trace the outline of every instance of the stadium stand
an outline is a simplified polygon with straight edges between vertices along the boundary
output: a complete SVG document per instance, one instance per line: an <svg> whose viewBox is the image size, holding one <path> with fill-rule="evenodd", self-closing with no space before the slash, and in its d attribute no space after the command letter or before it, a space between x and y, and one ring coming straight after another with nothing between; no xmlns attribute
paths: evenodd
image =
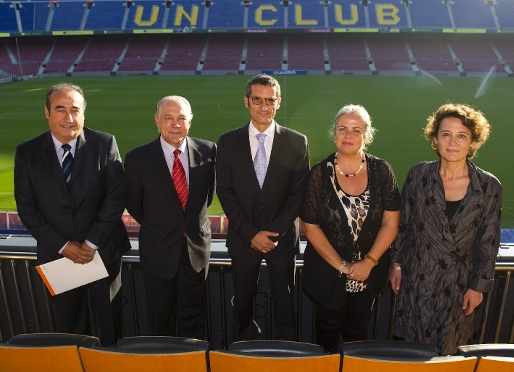
<svg viewBox="0 0 514 372"><path fill-rule="evenodd" d="M247 53L246 60L246 70L279 70L282 68L283 48L283 37L275 34L250 34L248 37Z"/></svg>
<svg viewBox="0 0 514 372"><path fill-rule="evenodd" d="M279 33L269 34L188 34L174 35L159 34L155 35L119 34L84 36L43 36L8 38L0 41L0 69L15 76L30 75L90 73L172 73L176 72L201 73L241 73L245 71L286 70L328 71L338 73L369 73L375 69L381 73L414 73L419 69L432 73L456 75L466 72L488 73L494 65L497 73L512 74L508 63L514 63L514 47L512 35L467 35L463 34L447 35L439 33L423 34L353 34Z"/></svg>
<svg viewBox="0 0 514 372"><path fill-rule="evenodd" d="M306 34L302 35L292 34L287 37L287 46L288 68L292 70L323 70L324 57L323 48L323 41L321 36L316 34Z"/></svg>
<svg viewBox="0 0 514 372"><path fill-rule="evenodd" d="M377 70L390 71L412 71L411 65L403 37L395 34L387 35L371 34L366 36L369 48Z"/></svg>
<svg viewBox="0 0 514 372"><path fill-rule="evenodd" d="M337 28L344 27L358 27L362 28L364 27L368 27L366 23L366 15L365 8L360 2L344 0L339 4L333 4L333 8L329 8L326 10L330 10L329 21L328 23L329 27Z"/></svg>
<svg viewBox="0 0 514 372"><path fill-rule="evenodd" d="M497 16L499 24L501 29L512 29L514 20L514 3L510 0L496 0L494 6L495 12Z"/></svg>
<svg viewBox="0 0 514 372"><path fill-rule="evenodd" d="M84 29L87 30L120 30L124 14L125 3L121 1L98 1L90 8L89 13Z"/></svg>
<svg viewBox="0 0 514 372"><path fill-rule="evenodd" d="M408 27L406 11L405 5L404 7L401 1L373 1L370 6L368 6L369 17L370 23L368 27L377 27L381 28L386 27L399 28Z"/></svg>
<svg viewBox="0 0 514 372"><path fill-rule="evenodd" d="M171 38L167 47L166 55L161 66L161 70L166 71L180 71L195 70L205 44L206 35L189 34L185 35L180 35L180 37L173 37Z"/></svg>
<svg viewBox="0 0 514 372"><path fill-rule="evenodd" d="M514 64L514 44L511 37L507 35L495 35L494 39L492 42L500 54L503 60L505 60L507 63Z"/></svg>
<svg viewBox="0 0 514 372"><path fill-rule="evenodd" d="M93 71L111 71L126 44L128 40L128 35L104 35L106 36L93 38L89 44L82 58L75 68L74 72Z"/></svg>
<svg viewBox="0 0 514 372"><path fill-rule="evenodd" d="M148 35L134 35L129 38L129 45L127 51L119 68L119 71L153 71L162 53L164 47L169 37L168 35L152 35L152 37L148 37Z"/></svg>
<svg viewBox="0 0 514 372"><path fill-rule="evenodd" d="M61 2L56 4L50 27L53 30L80 30L80 27L85 7L85 2L79 6L75 3Z"/></svg>
<svg viewBox="0 0 514 372"><path fill-rule="evenodd" d="M46 31L46 25L51 7L55 5L50 2L39 2L33 3L25 2L20 4L19 11L20 17L22 24L22 29L24 32L37 31ZM78 7L78 2L74 5Z"/></svg>
<svg viewBox="0 0 514 372"><path fill-rule="evenodd" d="M214 34L208 36L208 44L203 70L222 70L237 71L239 68L239 61L242 55L244 43L244 36L236 34L234 35L226 35Z"/></svg>
<svg viewBox="0 0 514 372"><path fill-rule="evenodd" d="M255 1L252 1L252 5L248 7L243 6L243 1L236 1L228 7L224 7L225 3L223 2L214 1L208 9L208 22L205 28L232 28L230 27L238 28L242 28L243 26L245 15L248 18L249 9L255 7ZM253 16L252 19L248 19L248 28L249 27L260 27L255 24L255 20ZM187 8L192 10L191 6Z"/></svg>
<svg viewBox="0 0 514 372"><path fill-rule="evenodd" d="M416 60L419 68L425 71L440 71L453 72L457 70L447 46L443 35L439 34L418 34L414 35L409 35L409 44Z"/></svg>
<svg viewBox="0 0 514 372"><path fill-rule="evenodd" d="M349 35L341 34L339 35L327 35L328 51L332 70L369 70L368 62L362 35Z"/></svg>
<svg viewBox="0 0 514 372"><path fill-rule="evenodd" d="M85 46L88 39L86 36L69 36L65 37L55 37L56 42L55 46L49 60L46 64L44 71L44 73L66 73L67 71L72 65L79 55L79 54Z"/></svg>
<svg viewBox="0 0 514 372"><path fill-rule="evenodd" d="M37 75L41 63L45 58L49 51L53 41L53 37L39 37L37 38L18 38L17 40L13 38L8 39L5 45L7 50L10 50L17 63L21 61L22 65L23 75ZM14 67L14 70L18 72L21 71L19 65L11 66L7 71Z"/></svg>
<svg viewBox="0 0 514 372"><path fill-rule="evenodd" d="M19 31L17 24L16 15L12 8L15 5L11 3L0 3L0 14L2 15L0 18L0 31L9 31L14 32Z"/></svg>
<svg viewBox="0 0 514 372"><path fill-rule="evenodd" d="M413 28L453 28L446 5L440 0L416 0L409 6L409 10Z"/></svg>
<svg viewBox="0 0 514 372"><path fill-rule="evenodd" d="M463 37L465 35L451 35L450 42L454 51L465 71L489 71L494 66L496 72L504 72L503 66L499 63L499 59L496 55L487 38L482 35L477 35L473 38Z"/></svg>
<svg viewBox="0 0 514 372"><path fill-rule="evenodd" d="M473 28L496 29L496 26L491 8L491 5L482 0L472 0L464 1L455 1L451 6L456 28Z"/></svg>
<svg viewBox="0 0 514 372"><path fill-rule="evenodd" d="M450 2L438 0L413 0L407 1L375 0L371 2L354 0L341 0L336 2L303 0L287 1L252 0L247 2L237 0L221 2L207 2L203 0L176 0L172 1L142 0L135 2L131 0L100 0L87 2L64 0L53 0L49 2L43 1L0 2L0 9L2 16L0 23L0 32L38 32L62 30L88 30L101 31L112 30L169 29L187 31L198 29L207 29L211 31L233 29L312 29L335 28L343 29L362 28L377 28L381 30L416 29L455 29L514 30L514 2L507 0L454 0Z"/></svg>

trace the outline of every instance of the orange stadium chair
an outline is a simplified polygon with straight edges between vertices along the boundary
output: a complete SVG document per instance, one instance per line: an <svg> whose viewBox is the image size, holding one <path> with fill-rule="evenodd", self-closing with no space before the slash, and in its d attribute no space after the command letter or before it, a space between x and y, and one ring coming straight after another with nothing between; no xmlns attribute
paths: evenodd
<svg viewBox="0 0 514 372"><path fill-rule="evenodd" d="M30 371L45 372L84 372L77 346L62 346L40 347L25 347L6 345L0 345L0 371L11 372L26 372Z"/></svg>
<svg viewBox="0 0 514 372"><path fill-rule="evenodd" d="M178 353L142 353L108 350L79 348L80 356L81 357L85 372L139 372L143 371L160 372L178 371L183 372L207 372L207 368L206 355L204 351L198 351Z"/></svg>

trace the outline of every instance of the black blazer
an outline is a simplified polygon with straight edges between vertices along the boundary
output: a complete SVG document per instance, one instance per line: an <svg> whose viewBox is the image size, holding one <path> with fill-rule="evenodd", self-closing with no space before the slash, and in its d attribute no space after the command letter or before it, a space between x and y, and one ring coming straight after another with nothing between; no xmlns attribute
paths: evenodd
<svg viewBox="0 0 514 372"><path fill-rule="evenodd" d="M265 255L266 259L291 257L299 253L299 234L297 218L299 214L302 197L309 170L309 155L307 138L302 134L277 124L268 168L262 191L259 187L251 155L248 130L250 124L223 134L218 141L217 180L217 193L225 213L229 220L229 225L226 243L230 257L242 259L256 257L261 254L250 247L251 240L261 229L279 233L277 247Z"/></svg>
<svg viewBox="0 0 514 372"><path fill-rule="evenodd" d="M113 263L131 248L125 227L121 219L124 210L126 198L124 186L124 173L115 137L109 134L85 128L77 139L77 145L70 182L67 186L63 176L50 131L19 145L16 150L14 184L18 214L23 224L37 241L37 257L38 265L63 257L57 253L68 241L82 242L88 240L99 247L98 251L105 263Z"/></svg>
<svg viewBox="0 0 514 372"><path fill-rule="evenodd" d="M189 255L192 267L198 272L207 267L210 255L211 231L207 210L213 199L215 184L216 145L209 141L187 137L187 144L189 160L189 195L185 212L183 210L164 156L159 137L155 140L131 151L126 156L126 186L128 198L127 209L132 216L141 226L139 233L139 243L140 261L143 269L166 279L172 279L177 272L180 256L183 231L186 230Z"/></svg>

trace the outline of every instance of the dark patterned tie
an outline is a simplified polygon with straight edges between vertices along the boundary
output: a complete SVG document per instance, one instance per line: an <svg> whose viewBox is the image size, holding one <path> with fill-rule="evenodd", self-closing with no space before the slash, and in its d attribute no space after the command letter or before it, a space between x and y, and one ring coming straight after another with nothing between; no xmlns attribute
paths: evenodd
<svg viewBox="0 0 514 372"><path fill-rule="evenodd" d="M172 179L182 206L183 210L185 210L188 197L188 188L186 176L185 171L181 162L179 158L181 151L177 149L174 152L174 161L172 171Z"/></svg>
<svg viewBox="0 0 514 372"><path fill-rule="evenodd" d="M62 171L66 182L69 183L69 182L71 178L72 165L73 161L73 156L71 153L71 147L69 144L65 144L61 146L61 147L64 151L62 159Z"/></svg>

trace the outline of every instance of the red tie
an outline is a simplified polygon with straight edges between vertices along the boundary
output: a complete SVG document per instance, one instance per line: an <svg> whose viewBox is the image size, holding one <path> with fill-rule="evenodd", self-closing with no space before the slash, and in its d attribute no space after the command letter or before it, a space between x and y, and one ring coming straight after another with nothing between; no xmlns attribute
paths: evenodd
<svg viewBox="0 0 514 372"><path fill-rule="evenodd" d="M172 171L172 179L182 206L183 210L185 210L188 197L188 189L186 175L183 167L181 162L179 158L181 151L178 149L174 151L174 161Z"/></svg>

